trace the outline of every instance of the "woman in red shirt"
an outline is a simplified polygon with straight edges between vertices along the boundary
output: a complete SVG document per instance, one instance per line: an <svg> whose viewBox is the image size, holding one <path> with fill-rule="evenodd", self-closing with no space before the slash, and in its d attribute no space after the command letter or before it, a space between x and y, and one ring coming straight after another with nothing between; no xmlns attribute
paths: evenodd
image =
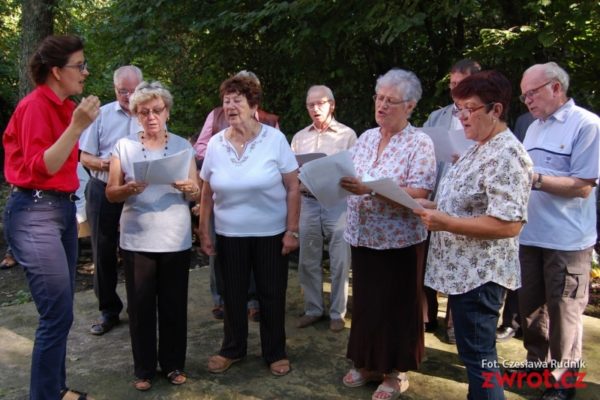
<svg viewBox="0 0 600 400"><path fill-rule="evenodd" d="M10 120L3 137L5 152L5 178L14 187L5 208L4 221L8 243L15 257L25 270L30 290L40 316L33 349L30 388L30 399L91 399L84 394L66 388L65 358L67 337L73 320L74 279L77 256L77 225L75 215L75 192L79 185L76 173L79 137L84 130L98 115L100 102L96 96L84 97L78 106L67 97L82 94L88 73L81 39L73 36L49 36L43 40L29 62L29 72L37 87L20 101Z"/></svg>

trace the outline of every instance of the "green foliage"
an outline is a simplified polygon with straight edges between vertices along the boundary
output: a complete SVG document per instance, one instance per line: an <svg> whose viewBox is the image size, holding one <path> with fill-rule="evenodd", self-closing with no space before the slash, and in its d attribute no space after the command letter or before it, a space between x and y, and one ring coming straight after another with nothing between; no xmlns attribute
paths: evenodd
<svg viewBox="0 0 600 400"><path fill-rule="evenodd" d="M10 295L10 299L1 303L0 302L0 307L8 306L13 305L25 304L30 302L32 301L32 297L30 292L22 290L19 290L14 296Z"/></svg>
<svg viewBox="0 0 600 400"><path fill-rule="evenodd" d="M516 99L523 70L534 63L555 60L567 69L572 78L571 93L578 103L596 111L600 109L598 82L600 59L600 8L597 1L503 0L442 0L434 2L421 0L374 1L370 0L244 0L171 1L162 0L60 0L56 12L56 31L81 34L86 40L86 54L91 66L86 91L100 96L103 102L113 101L112 72L117 66L132 63L141 67L146 79L163 81L174 93L175 103L171 118L171 130L187 137L198 130L208 112L219 103L218 89L220 82L241 69L252 70L260 77L264 91L263 109L280 114L282 130L290 135L310 123L304 106L306 89L313 84L327 84L336 94L338 119L360 132L374 125L372 95L376 78L393 66L413 70L422 81L424 94L413 116L413 124L420 125L431 111L448 103L447 70L457 60L468 56L477 59L487 68L498 68L512 80ZM0 61L0 96L11 92L15 77L14 63ZM9 61L19 33L13 29L0 33L0 49ZM6 5L0 5L0 16L14 15L18 1L10 0ZM511 115L517 116L524 108L515 101Z"/></svg>

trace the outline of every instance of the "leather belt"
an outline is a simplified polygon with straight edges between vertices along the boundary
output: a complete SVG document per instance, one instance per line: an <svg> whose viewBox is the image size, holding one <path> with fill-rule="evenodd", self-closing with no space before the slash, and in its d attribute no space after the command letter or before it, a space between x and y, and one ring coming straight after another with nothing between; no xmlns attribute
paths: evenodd
<svg viewBox="0 0 600 400"><path fill-rule="evenodd" d="M52 190L34 189L25 188L16 186L13 186L12 191L15 192L19 192L29 194L36 198L53 197L59 198L63 198L67 199L72 202L79 200L79 198L75 193L69 192L65 192Z"/></svg>

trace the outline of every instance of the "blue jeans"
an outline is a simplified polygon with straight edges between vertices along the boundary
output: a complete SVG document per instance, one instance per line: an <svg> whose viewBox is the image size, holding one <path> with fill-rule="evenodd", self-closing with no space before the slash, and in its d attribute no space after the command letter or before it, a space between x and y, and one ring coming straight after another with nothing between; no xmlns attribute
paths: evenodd
<svg viewBox="0 0 600 400"><path fill-rule="evenodd" d="M489 282L463 294L449 296L449 303L453 318L456 341L459 356L467 368L469 391L467 398L474 400L488 399L499 400L505 398L503 387L495 378L500 372L497 362L496 341L496 329L499 316L499 311L502 305L505 288L493 282ZM485 376L493 376L493 388L484 388Z"/></svg>
<svg viewBox="0 0 600 400"><path fill-rule="evenodd" d="M25 192L13 192L5 207L4 218L6 234L9 245L16 259L24 268L32 296L39 314L39 325L36 332L32 356L30 388L30 399L57 399L61 390L66 388L66 371L65 364L67 337L73 321L73 308L74 280L77 257L77 228L75 203L64 197L43 195L39 198Z"/></svg>

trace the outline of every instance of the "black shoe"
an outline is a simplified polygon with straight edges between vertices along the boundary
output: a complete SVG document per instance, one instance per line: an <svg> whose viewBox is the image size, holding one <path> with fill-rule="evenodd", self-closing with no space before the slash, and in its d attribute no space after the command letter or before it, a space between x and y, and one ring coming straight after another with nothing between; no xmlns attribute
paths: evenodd
<svg viewBox="0 0 600 400"><path fill-rule="evenodd" d="M575 398L575 388L565 389L552 389L548 389L544 392L540 398L540 400L570 400Z"/></svg>
<svg viewBox="0 0 600 400"><path fill-rule="evenodd" d="M432 321L430 322L426 322L425 325L425 332L434 332L437 330L438 326L438 322L436 321Z"/></svg>
<svg viewBox="0 0 600 400"><path fill-rule="evenodd" d="M104 318L104 316L101 320L93 324L89 332L94 335L103 335L111 330L120 323L120 319L118 317L110 318Z"/></svg>
<svg viewBox="0 0 600 400"><path fill-rule="evenodd" d="M497 329L496 334L496 341L498 342L502 342L507 341L512 338L516 336L516 334L517 330L509 326L505 326Z"/></svg>

